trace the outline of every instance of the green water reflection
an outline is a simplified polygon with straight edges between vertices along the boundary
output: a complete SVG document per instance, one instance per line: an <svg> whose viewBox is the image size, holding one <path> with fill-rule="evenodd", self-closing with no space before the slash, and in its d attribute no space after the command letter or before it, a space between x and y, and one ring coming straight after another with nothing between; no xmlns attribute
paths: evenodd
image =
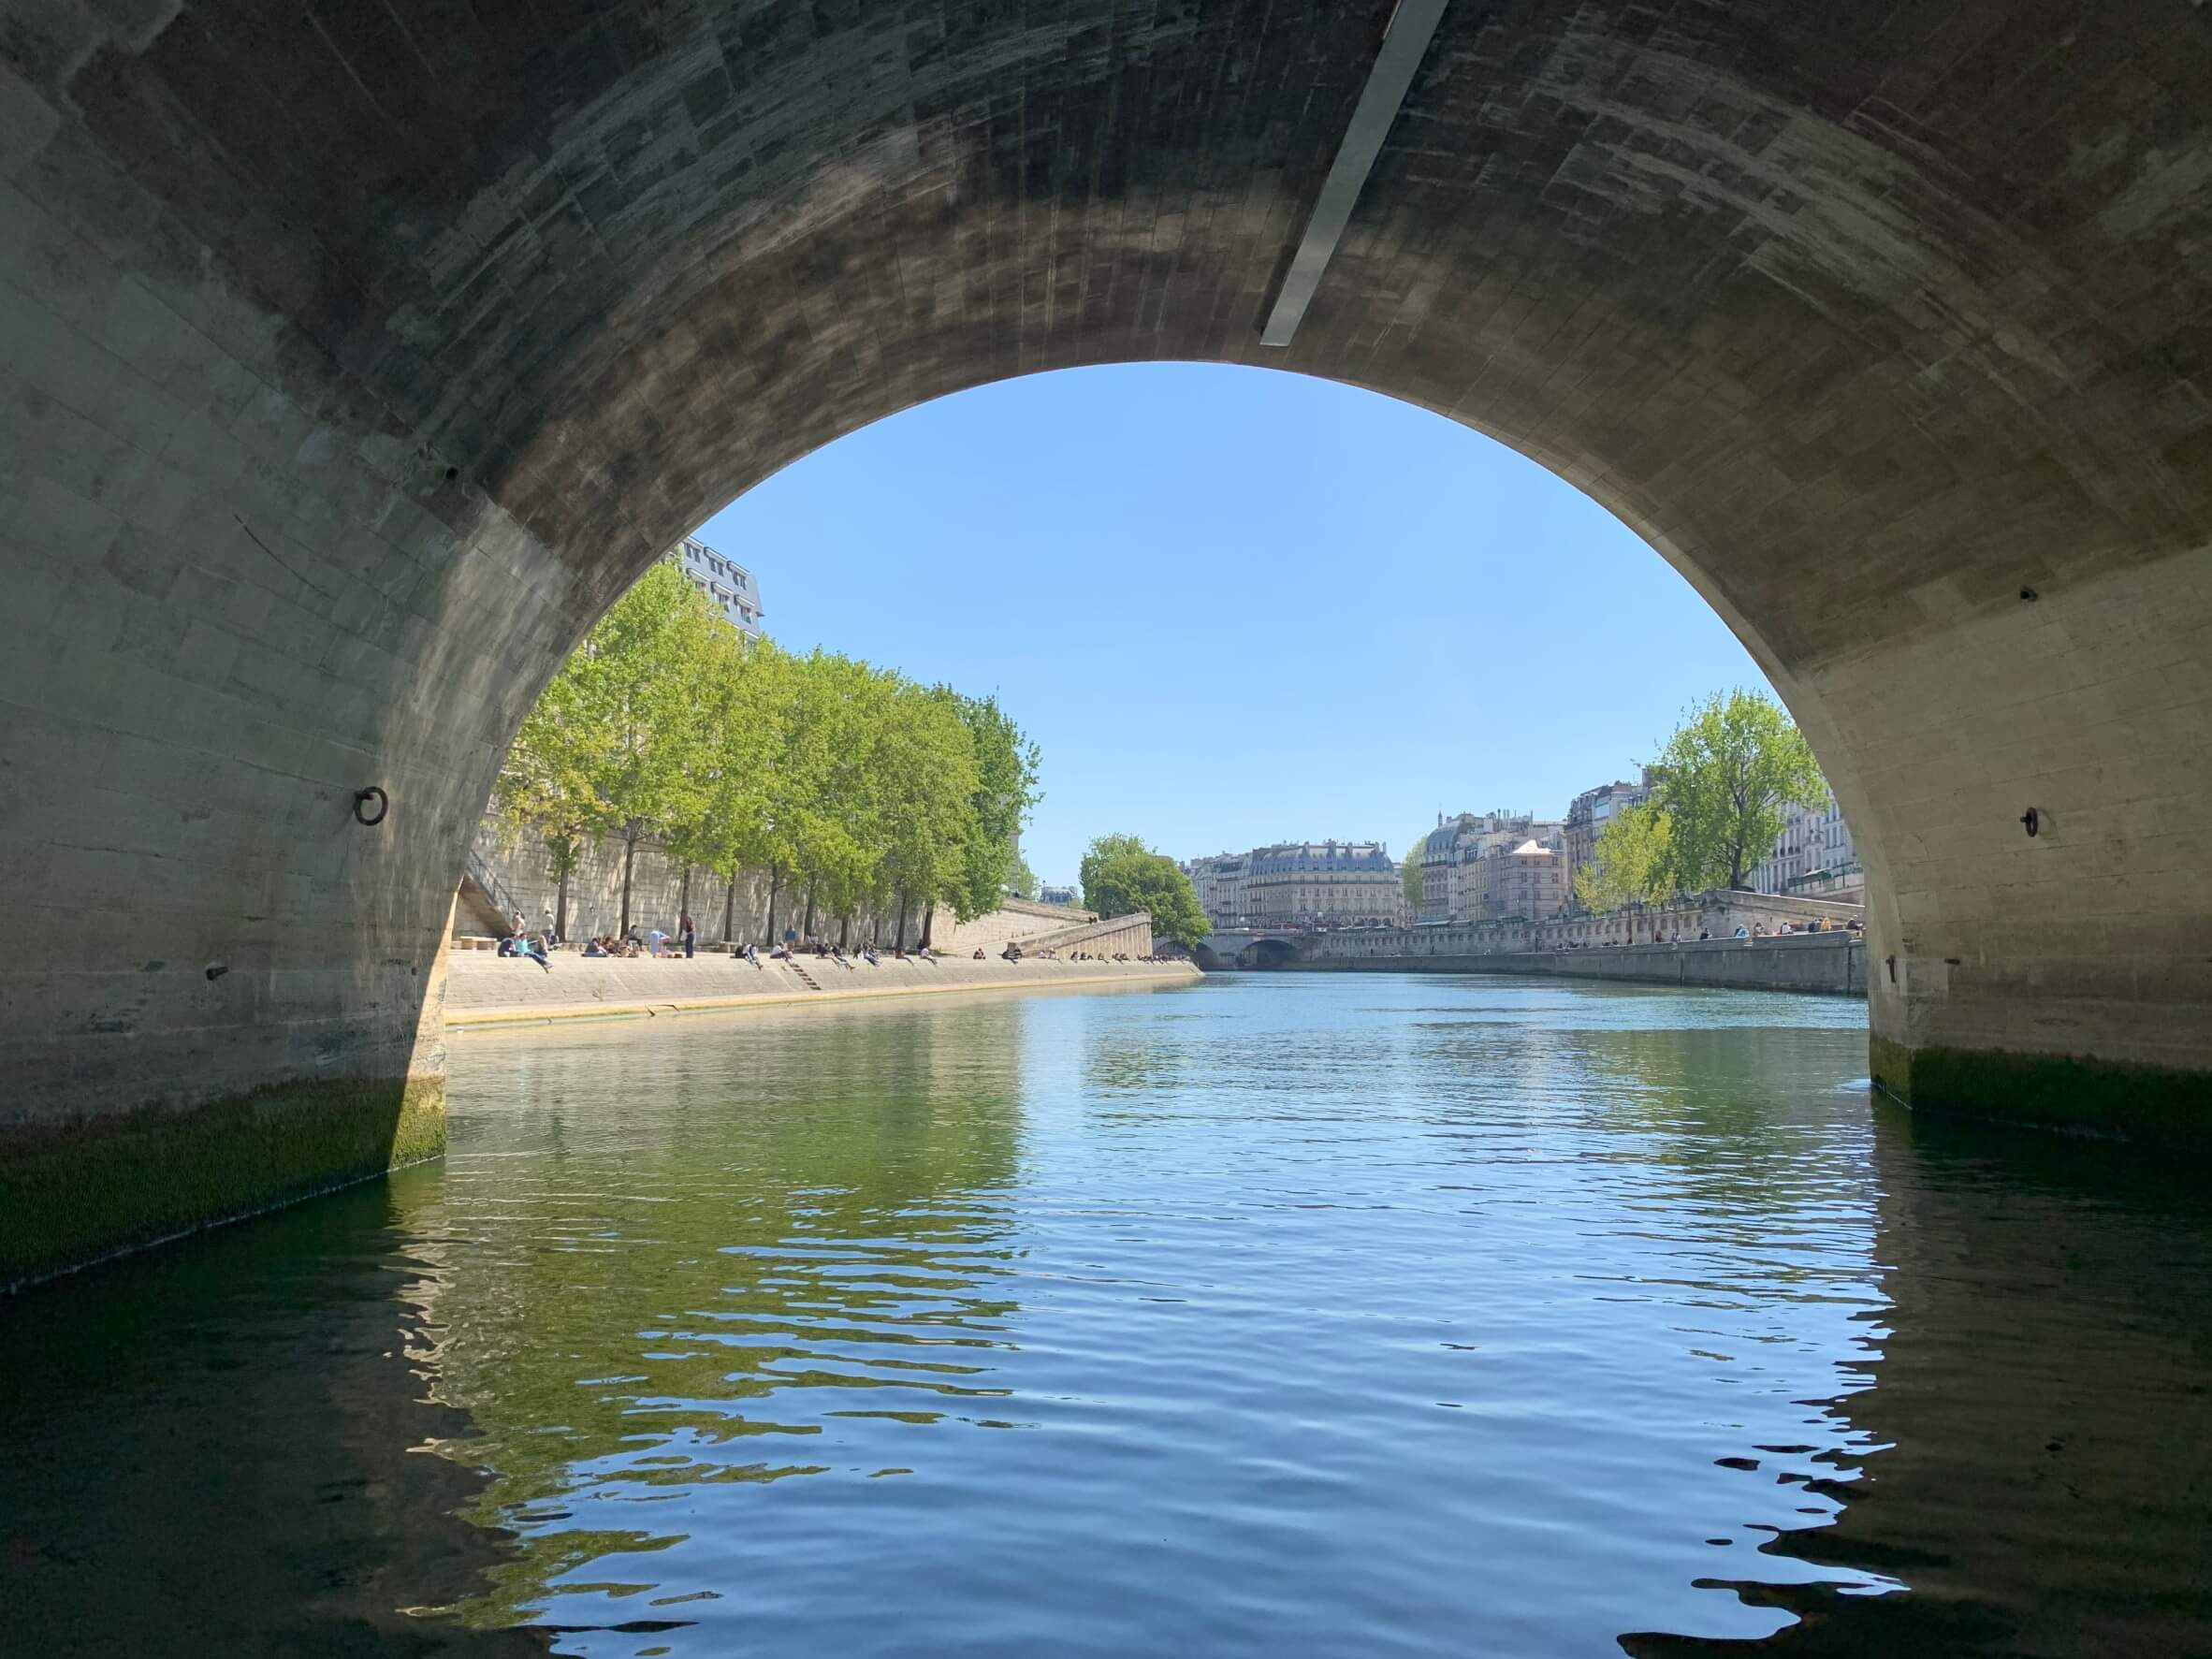
<svg viewBox="0 0 2212 1659"><path fill-rule="evenodd" d="M1172 993L1055 997L471 1036L458 1046L449 1162L99 1273L7 1309L0 1515L12 1553L7 1632L31 1651L735 1652L1680 1653L1761 1644L1800 1653L2211 1652L2212 1228L2199 1180L2118 1150L1946 1129L1876 1107L1865 1088L1862 1011L1840 1000L1368 975L1216 980Z"/></svg>

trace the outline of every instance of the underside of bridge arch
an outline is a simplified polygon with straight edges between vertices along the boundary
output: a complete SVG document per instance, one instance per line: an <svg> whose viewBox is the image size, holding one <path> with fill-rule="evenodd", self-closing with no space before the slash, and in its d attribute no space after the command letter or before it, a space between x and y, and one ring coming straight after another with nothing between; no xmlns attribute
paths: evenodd
<svg viewBox="0 0 2212 1659"><path fill-rule="evenodd" d="M0 1044L14 1219L0 1270L36 1269L429 1151L438 1142L439 959L459 855L506 743L550 666L661 546L764 475L839 434L922 400L1018 372L1155 357L1264 364L1375 387L1490 433L1592 493L1681 570L1739 633L1809 732L1864 851L1872 898L1874 1071L1917 1103L2206 1144L2212 1043L2205 735L2212 727L2212 13L2166 0L1909 7L1448 4L1288 347L1259 341L1367 83L1390 7L1235 0L779 4L767 0L0 4L0 564L12 626L0 670L0 841L14 905ZM356 822L356 790L388 791L385 822ZM1387 493L1388 478L1342 477L1316 487Z"/></svg>

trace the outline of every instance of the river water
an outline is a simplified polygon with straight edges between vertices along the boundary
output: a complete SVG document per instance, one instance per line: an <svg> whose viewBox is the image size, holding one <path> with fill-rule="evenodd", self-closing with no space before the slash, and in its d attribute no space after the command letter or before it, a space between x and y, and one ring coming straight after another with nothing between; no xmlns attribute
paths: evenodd
<svg viewBox="0 0 2212 1659"><path fill-rule="evenodd" d="M0 1310L0 1649L28 1652L747 1654L1661 1654L1714 1652L2082 1654L2212 1652L2212 1213L2200 1173L2117 1148L1936 1125L1878 1103L1866 1087L1864 1008L1840 999L1469 978L1226 975L1187 986L470 1034L455 1041L447 1160L45 1288Z"/></svg>

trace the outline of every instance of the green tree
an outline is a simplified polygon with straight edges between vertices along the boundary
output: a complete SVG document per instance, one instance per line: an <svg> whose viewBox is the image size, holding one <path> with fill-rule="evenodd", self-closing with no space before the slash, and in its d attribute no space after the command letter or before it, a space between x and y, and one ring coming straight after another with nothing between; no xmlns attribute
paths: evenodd
<svg viewBox="0 0 2212 1659"><path fill-rule="evenodd" d="M817 904L832 918L848 919L860 901L876 890L882 854L883 825L878 813L882 749L878 738L896 685L895 678L860 661L817 650L800 661L793 700L793 750L806 760L787 798L786 824L794 868L805 878L808 898L808 926L811 929Z"/></svg>
<svg viewBox="0 0 2212 1659"><path fill-rule="evenodd" d="M1402 894L1408 907L1418 911L1422 900L1422 873L1420 861L1425 843L1425 836L1417 836L1401 862L1400 878Z"/></svg>
<svg viewBox="0 0 2212 1659"><path fill-rule="evenodd" d="M572 656L548 684L524 721L505 759L494 790L493 812L511 827L532 835L546 849L549 872L557 883L555 931L566 937L569 883L586 849L615 826L598 786L603 761L615 746L612 730L577 668L579 658Z"/></svg>
<svg viewBox="0 0 2212 1659"><path fill-rule="evenodd" d="M1037 785L1041 752L992 697L963 697L943 687L940 694L952 700L968 735L977 777L958 880L940 895L963 922L997 908L1003 893L1014 883L1018 836L1031 808L1041 797Z"/></svg>
<svg viewBox="0 0 2212 1659"><path fill-rule="evenodd" d="M1783 707L1763 693L1739 690L1716 693L1691 712L1690 718L1669 739L1658 765L1654 800L1668 821L1671 836L1670 870L1674 891L1742 887L1754 866L1770 851L1782 829L1783 809L1788 805L1812 806L1824 798L1826 788L1809 745Z"/></svg>
<svg viewBox="0 0 2212 1659"><path fill-rule="evenodd" d="M1085 907L1105 918L1149 910L1154 934L1193 948L1212 931L1189 877L1165 856L1151 850L1134 836L1110 835L1094 838L1080 866Z"/></svg>
<svg viewBox="0 0 2212 1659"><path fill-rule="evenodd" d="M570 663L608 742L595 767L595 790L624 849L619 928L630 926L634 851L642 840L696 818L706 733L699 679L708 662L713 631L725 625L708 600L685 578L675 557L663 557L598 622Z"/></svg>
<svg viewBox="0 0 2212 1659"><path fill-rule="evenodd" d="M1634 902L1652 902L1669 895L1673 890L1671 822L1666 811L1650 802L1628 808L1611 819L1598 837L1592 860L1574 872L1575 895L1590 910L1603 912Z"/></svg>
<svg viewBox="0 0 2212 1659"><path fill-rule="evenodd" d="M792 688L791 660L768 640L749 643L734 629L722 626L711 635L698 678L703 734L696 749L697 770L688 815L668 829L669 850L687 866L699 865L712 871L725 885L721 935L727 940L738 937L735 900L740 872L769 862L769 810L782 763L780 705Z"/></svg>
<svg viewBox="0 0 2212 1659"><path fill-rule="evenodd" d="M947 895L957 905L965 895L976 840L977 799L982 791L977 753L960 700L939 689L926 691L902 680L895 680L881 707L872 739L871 781L875 831L881 849L875 895L895 902L899 919L895 944L904 946L908 908L915 896L931 902Z"/></svg>
<svg viewBox="0 0 2212 1659"><path fill-rule="evenodd" d="M1008 883L1010 890L1017 896L1035 902L1040 889L1039 879L1026 858L1017 851L1014 861L1014 867Z"/></svg>

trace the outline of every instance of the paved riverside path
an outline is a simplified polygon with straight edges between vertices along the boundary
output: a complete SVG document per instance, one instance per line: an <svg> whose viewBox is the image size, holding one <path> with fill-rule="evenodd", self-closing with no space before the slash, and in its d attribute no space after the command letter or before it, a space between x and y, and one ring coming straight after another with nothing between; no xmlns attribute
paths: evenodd
<svg viewBox="0 0 2212 1659"><path fill-rule="evenodd" d="M808 955L793 965L763 958L759 967L726 955L662 958L586 959L573 953L556 953L549 974L531 961L470 951L451 954L446 997L447 1026L458 1027L572 1018L636 1016L775 1005L796 1005L951 992L1188 983L1201 977L1191 963L1124 963L1026 957L1012 963L998 957L922 960L884 957L875 966L850 956L851 967Z"/></svg>

